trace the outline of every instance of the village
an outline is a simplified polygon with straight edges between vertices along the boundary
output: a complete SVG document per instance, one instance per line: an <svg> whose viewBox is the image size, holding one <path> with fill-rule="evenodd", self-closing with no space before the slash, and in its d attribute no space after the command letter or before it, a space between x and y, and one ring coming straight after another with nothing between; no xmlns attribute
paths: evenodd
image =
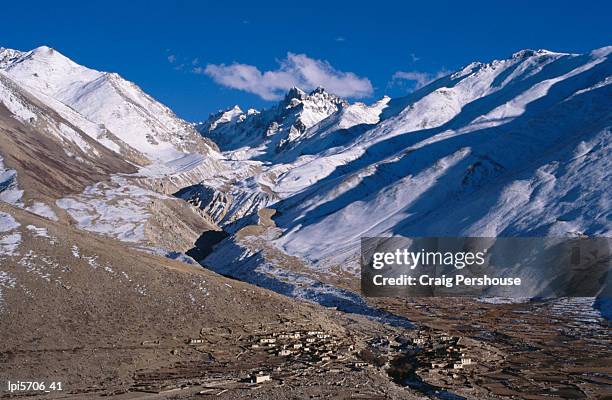
<svg viewBox="0 0 612 400"><path fill-rule="evenodd" d="M290 357L296 360L313 363L344 359L355 347L351 344L343 343L340 339L320 330L297 331L276 333L268 336L258 337L254 338L256 342L251 345L251 349L261 349L266 351L270 354L285 357Z"/></svg>
<svg viewBox="0 0 612 400"><path fill-rule="evenodd" d="M455 385L459 383L463 384L468 382L468 376L473 370L476 362L462 342L463 338L442 333L426 332L420 331L413 342L417 350L415 353L416 365L416 369L415 373L424 381L434 384L449 386Z"/></svg>
<svg viewBox="0 0 612 400"><path fill-rule="evenodd" d="M188 388L200 387L199 395L214 395L227 390L255 390L261 385L290 385L295 380L310 375L324 375L330 377L330 384L336 384L335 377L348 369L358 371L368 368L369 364L361 360L354 344L355 339L309 324L281 323L281 328L266 325L229 328L202 328L200 335L185 339L171 344L164 340L152 340L142 341L141 346L168 350L178 358L199 352L206 358L210 358L210 362L188 364L179 360L171 373L165 368L144 372L136 377L137 382L130 391L162 393Z"/></svg>
<svg viewBox="0 0 612 400"><path fill-rule="evenodd" d="M396 381L399 385L404 385L394 374L394 364L401 363L401 368L408 368L412 376L434 384L451 384L461 378L475 362L461 338L433 330L412 331L408 334L383 335L359 339L326 330L322 327L296 324L285 324L281 329L262 326L246 335L233 331L225 332L203 328L199 336L185 339L182 346L177 346L171 349L172 354L179 356L195 351L204 354L213 354L214 363L191 366L180 363L185 381L177 380L176 370L172 377L160 371L143 375L139 383L131 390L159 393L187 388L198 389L197 394L204 397L234 390L255 390L262 385L292 385L294 381L309 376L316 376L321 380L328 380L330 385L342 385L342 375L348 371L371 371ZM163 342L157 341L142 341L143 346L162 347Z"/></svg>

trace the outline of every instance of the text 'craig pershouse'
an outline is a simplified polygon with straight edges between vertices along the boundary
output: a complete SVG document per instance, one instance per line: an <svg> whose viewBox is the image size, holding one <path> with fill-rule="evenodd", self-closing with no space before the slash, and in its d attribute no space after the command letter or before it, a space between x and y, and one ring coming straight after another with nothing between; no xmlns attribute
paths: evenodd
<svg viewBox="0 0 612 400"><path fill-rule="evenodd" d="M361 239L361 288L364 295L369 297L426 296L457 296L523 298L587 297L610 294L611 266L611 239L602 237L593 238L531 237L494 238L476 237L371 237Z"/></svg>

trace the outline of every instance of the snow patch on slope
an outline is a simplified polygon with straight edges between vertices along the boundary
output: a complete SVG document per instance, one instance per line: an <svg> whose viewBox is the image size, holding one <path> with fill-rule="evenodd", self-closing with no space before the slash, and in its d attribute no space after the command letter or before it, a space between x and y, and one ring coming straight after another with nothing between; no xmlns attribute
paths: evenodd
<svg viewBox="0 0 612 400"><path fill-rule="evenodd" d="M17 174L15 170L10 169L6 168L3 161L3 158L0 154L0 201L6 202L10 204L17 205L21 204L21 199L23 195L23 190L18 189L17 180Z"/></svg>
<svg viewBox="0 0 612 400"><path fill-rule="evenodd" d="M76 196L63 198L56 201L57 206L66 210L77 223L78 227L85 230L109 236L128 242L139 242L145 240L145 224L150 215L147 207L153 198L164 198L164 196L152 191L130 184L123 178L115 176L111 183L100 182L87 188L84 192Z"/></svg>
<svg viewBox="0 0 612 400"><path fill-rule="evenodd" d="M14 218L14 217L9 214L4 212L0 212L0 232L3 232L2 233L11 231L19 227L21 225Z"/></svg>
<svg viewBox="0 0 612 400"><path fill-rule="evenodd" d="M10 233L20 227L22 225L14 219L14 217L9 214L4 212L0 212L0 256L10 256L15 255L21 241L21 234L17 232Z"/></svg>
<svg viewBox="0 0 612 400"><path fill-rule="evenodd" d="M26 207L26 210L35 214L53 221L57 221L59 220L57 216L53 210L50 206L44 203L40 202L35 202L30 206Z"/></svg>

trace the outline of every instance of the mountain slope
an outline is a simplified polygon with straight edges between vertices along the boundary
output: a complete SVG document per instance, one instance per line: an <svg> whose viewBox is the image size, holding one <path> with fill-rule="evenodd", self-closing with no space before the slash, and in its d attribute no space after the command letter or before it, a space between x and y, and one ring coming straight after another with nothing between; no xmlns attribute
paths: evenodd
<svg viewBox="0 0 612 400"><path fill-rule="evenodd" d="M166 252L187 250L203 230L215 229L214 220L167 195L223 171L221 157L213 143L201 137L190 124L182 120L135 85L112 73L101 72L78 65L54 49L43 46L28 52L0 48L0 128L4 134L0 136L1 183L0 196L14 204L53 219L73 224L87 230L161 249Z"/></svg>
<svg viewBox="0 0 612 400"><path fill-rule="evenodd" d="M277 356L253 350L244 354L254 337L288 328L322 329L339 337L360 337L359 326L321 307L296 301L266 290L220 276L205 269L130 249L121 243L41 218L0 202L0 334L3 338L0 344L0 373L10 376L16 372L23 375L50 376L62 381L66 398L95 398L141 389L146 383L161 391L167 385L193 384L220 375L237 382L256 371L269 370L280 363ZM346 368L342 377L357 381L362 374ZM379 328L363 320L360 330ZM187 343L195 337L203 342L196 347ZM392 385L387 379L378 378L383 386ZM259 391L276 390L274 384ZM223 398L236 398L233 391ZM273 394L267 394L266 398L279 398Z"/></svg>
<svg viewBox="0 0 612 400"><path fill-rule="evenodd" d="M2 71L12 79L28 89L50 97L72 108L100 128L111 132L134 150L144 154L153 161L167 161L180 157L182 152L188 151L206 153L214 151L214 145L203 141L191 125L175 116L173 112L150 97L134 84L121 78L118 74L101 72L81 66L64 56L56 50L43 46L28 52L19 53L5 48L0 55Z"/></svg>
<svg viewBox="0 0 612 400"><path fill-rule="evenodd" d="M606 173L609 163L611 115L609 103L612 93L610 85L605 83L612 73L611 62L607 57L563 56L550 64L549 68L558 68L555 75L546 77L546 70L531 76L541 78L528 87L525 82L527 76L491 95L485 91L469 92L475 99L457 109L438 99L441 88L405 109L400 114L365 134L356 143L366 151L348 165L342 165L342 173L332 173L307 190L309 194L300 194L279 204L282 215L278 222L287 229L283 245L291 252L308 250L312 254L331 255L363 236L374 236L392 233L410 236L445 235L495 236L502 235L564 235L568 234L611 235L609 222L610 198L598 183L609 186L610 176ZM435 105L451 112L438 121L425 116L430 112L441 115L436 109L410 116L424 100L430 101L433 94ZM324 250L305 238L316 238L323 233L344 239ZM543 63L530 57L517 66L515 71L522 65ZM581 195L565 197L567 193L588 193L588 200ZM478 78L483 73L475 72L462 79Z"/></svg>
<svg viewBox="0 0 612 400"><path fill-rule="evenodd" d="M329 271L337 267L354 272L360 237L396 234L411 236L471 235L476 236L611 235L610 162L612 115L612 71L611 48L604 48L582 55L524 50L505 60L471 64L403 98L382 101L369 107L348 123L343 119L352 106L345 107L307 130L294 145L275 158L251 179L270 188L279 200L267 203L278 212L274 219L280 234L272 243L283 252L304 259L316 272Z"/></svg>
<svg viewBox="0 0 612 400"><path fill-rule="evenodd" d="M77 126L57 113L0 71L0 128L3 134L0 140L0 152L4 157L4 164L16 170L20 184L28 188L32 196L41 195L56 197L62 193L71 193L82 190L89 183L104 179L110 174L121 172L136 172L136 168L125 160L117 153L112 151L84 132Z"/></svg>

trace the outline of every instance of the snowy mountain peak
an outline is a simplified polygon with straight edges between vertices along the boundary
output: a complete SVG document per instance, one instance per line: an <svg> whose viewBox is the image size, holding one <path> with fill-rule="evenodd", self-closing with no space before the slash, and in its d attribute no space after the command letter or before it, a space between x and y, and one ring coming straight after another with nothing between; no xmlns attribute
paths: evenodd
<svg viewBox="0 0 612 400"><path fill-rule="evenodd" d="M519 51L512 54L512 58L515 59L522 59L538 55L552 54L556 54L554 52L543 49L536 50L528 49L524 49Z"/></svg>
<svg viewBox="0 0 612 400"><path fill-rule="evenodd" d="M16 50L0 47L0 69L4 68L11 64L24 55L24 52Z"/></svg>
<svg viewBox="0 0 612 400"><path fill-rule="evenodd" d="M211 138L223 149L233 149L245 146L259 149L255 153L263 152L273 156L282 150L296 143L303 136L307 129L349 105L347 101L332 94L319 87L308 93L297 87L292 87L277 105L261 112L251 109L245 113L237 106L212 115L206 122L200 124L196 127L203 135Z"/></svg>
<svg viewBox="0 0 612 400"><path fill-rule="evenodd" d="M172 111L145 93L135 84L122 78L119 74L111 72L101 72L78 64L54 49L47 46L42 46L27 52L5 49L0 52L0 71L61 115L74 121L78 119L81 126L94 125L104 128L103 136L113 137L120 142L119 148L125 148L128 153L138 153L147 157L138 164L146 164L146 158L150 161L167 161L184 156L185 152L200 152L207 154L214 152L213 145L206 144L191 125L177 117ZM85 131L93 133L99 128L89 128ZM97 138L98 134L92 134Z"/></svg>
<svg viewBox="0 0 612 400"><path fill-rule="evenodd" d="M49 46L43 45L36 48L31 51L34 54L46 55L51 56L58 54L59 56L66 57Z"/></svg>
<svg viewBox="0 0 612 400"><path fill-rule="evenodd" d="M301 100L306 97L306 93L301 89L297 87L293 86L295 87L290 88L284 98L284 102L289 102L294 99Z"/></svg>
<svg viewBox="0 0 612 400"><path fill-rule="evenodd" d="M524 49L514 53L509 57L505 59L498 59L488 62L473 62L467 65L460 70L451 75L451 79L460 79L483 71L487 74L492 70L497 70L505 68L511 65L517 65L523 63L525 67L530 64L545 64L561 57L571 55L568 53L563 53L555 52L544 49L535 50L529 49Z"/></svg>
<svg viewBox="0 0 612 400"><path fill-rule="evenodd" d="M65 94L83 85L100 77L102 73L80 65L71 60L56 50L46 46L42 46L30 51L22 53L22 56L3 66L3 70L13 79L18 82L49 96L56 98L61 101Z"/></svg>
<svg viewBox="0 0 612 400"><path fill-rule="evenodd" d="M238 105L233 106L233 107L226 110L222 110L214 114L209 117L209 125L207 128L208 131L211 131L215 129L221 124L225 124L233 121L239 118L244 119L246 116L242 110ZM250 115L251 109L247 113L247 115Z"/></svg>
<svg viewBox="0 0 612 400"><path fill-rule="evenodd" d="M37 57L42 58L47 57L51 57L57 54L60 57L66 58L62 54L57 52L53 49L47 46L41 46L26 52L8 48L0 47L0 63L2 62L1 60L6 59L7 62L1 67L5 67L22 57L26 56L31 57Z"/></svg>
<svg viewBox="0 0 612 400"><path fill-rule="evenodd" d="M78 64L57 50L47 46L39 46L26 54L27 58L38 60L40 62L49 63L53 67L57 68L59 71L63 71L64 69L82 71L82 70L95 71L91 69Z"/></svg>

